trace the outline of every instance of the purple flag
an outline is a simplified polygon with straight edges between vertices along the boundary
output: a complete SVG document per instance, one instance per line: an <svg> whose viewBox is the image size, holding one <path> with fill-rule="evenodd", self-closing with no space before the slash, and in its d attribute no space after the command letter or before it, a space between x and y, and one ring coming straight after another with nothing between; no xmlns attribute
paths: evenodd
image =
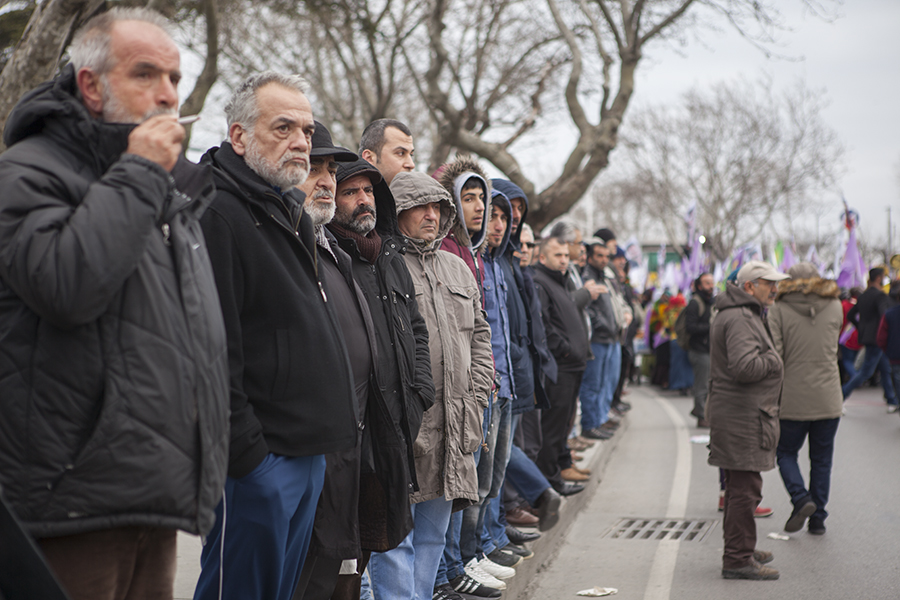
<svg viewBox="0 0 900 600"><path fill-rule="evenodd" d="M860 255L856 239L855 227L850 232L847 246L843 260L841 264L840 271L836 281L839 287L843 288L860 287L865 287L865 281L863 273L862 258Z"/></svg>

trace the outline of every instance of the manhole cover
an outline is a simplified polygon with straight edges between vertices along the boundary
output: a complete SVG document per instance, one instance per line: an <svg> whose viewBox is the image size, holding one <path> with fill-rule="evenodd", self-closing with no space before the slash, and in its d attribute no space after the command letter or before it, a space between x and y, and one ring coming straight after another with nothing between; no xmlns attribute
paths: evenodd
<svg viewBox="0 0 900 600"><path fill-rule="evenodd" d="M699 519L695 520L687 519L640 518L621 518L604 534L603 538L645 540L656 541L660 540L701 541L711 529L716 521L707 519Z"/></svg>

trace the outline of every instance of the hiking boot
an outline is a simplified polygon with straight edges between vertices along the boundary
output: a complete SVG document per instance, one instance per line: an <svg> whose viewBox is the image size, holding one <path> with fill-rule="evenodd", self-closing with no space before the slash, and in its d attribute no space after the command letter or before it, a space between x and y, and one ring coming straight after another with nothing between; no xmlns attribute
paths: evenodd
<svg viewBox="0 0 900 600"><path fill-rule="evenodd" d="M722 569L722 577L725 579L765 580L777 580L779 577L779 573L776 569L762 565L754 560L748 565L734 569Z"/></svg>
<svg viewBox="0 0 900 600"><path fill-rule="evenodd" d="M770 562L774 559L773 553L768 551L756 549L753 553L753 560L761 564L766 564Z"/></svg>
<svg viewBox="0 0 900 600"><path fill-rule="evenodd" d="M794 508L791 515L784 526L784 531L792 533L798 531L803 528L807 518L813 515L817 509L816 504L812 501L809 495L798 503Z"/></svg>

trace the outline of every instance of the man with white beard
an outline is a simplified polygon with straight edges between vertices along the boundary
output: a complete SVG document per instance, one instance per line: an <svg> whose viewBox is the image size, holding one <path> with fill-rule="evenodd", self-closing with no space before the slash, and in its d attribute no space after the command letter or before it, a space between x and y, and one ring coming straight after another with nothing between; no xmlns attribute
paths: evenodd
<svg viewBox="0 0 900 600"><path fill-rule="evenodd" d="M194 598L288 600L296 588L312 534L316 506L323 486L326 454L354 448L362 426L356 410L353 375L335 307L321 279L312 220L303 210L304 193L297 189L309 176L310 148L315 125L302 78L267 71L249 77L237 87L225 108L229 140L207 152L202 162L212 165L217 190L215 200L200 221L209 249L227 333L230 374L231 427L228 474L223 501L217 509L217 520L203 547L201 573Z"/></svg>

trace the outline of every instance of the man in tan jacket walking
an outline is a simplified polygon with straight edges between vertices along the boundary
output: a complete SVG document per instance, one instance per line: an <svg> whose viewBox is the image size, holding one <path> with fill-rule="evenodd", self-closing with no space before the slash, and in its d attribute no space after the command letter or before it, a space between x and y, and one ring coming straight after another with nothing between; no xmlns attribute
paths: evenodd
<svg viewBox="0 0 900 600"><path fill-rule="evenodd" d="M726 487L723 525L724 547L722 576L727 579L769 580L778 578L778 571L762 564L772 560L771 553L757 550L754 512L762 497L762 478L759 472L774 469L779 430L778 416L783 376L783 362L775 348L765 320L765 309L774 302L779 281L789 277L776 271L772 265L759 261L750 261L737 274L737 284L728 284L725 292L716 298L717 314L710 333L710 385L706 411L711 428L709 464L724 469Z"/></svg>
<svg viewBox="0 0 900 600"><path fill-rule="evenodd" d="M834 281L822 279L812 263L804 262L791 267L787 272L793 279L779 289L777 301L769 312L769 323L775 347L784 362L784 387L780 415L781 433L776 454L780 474L791 499L794 509L785 526L785 531L792 532L800 531L809 516L809 533L817 535L825 534L826 504L828 500L834 441L842 411L841 384L837 361L838 346L843 318L838 286ZM808 436L809 442L810 471L809 489L805 486L798 462L798 454Z"/></svg>

